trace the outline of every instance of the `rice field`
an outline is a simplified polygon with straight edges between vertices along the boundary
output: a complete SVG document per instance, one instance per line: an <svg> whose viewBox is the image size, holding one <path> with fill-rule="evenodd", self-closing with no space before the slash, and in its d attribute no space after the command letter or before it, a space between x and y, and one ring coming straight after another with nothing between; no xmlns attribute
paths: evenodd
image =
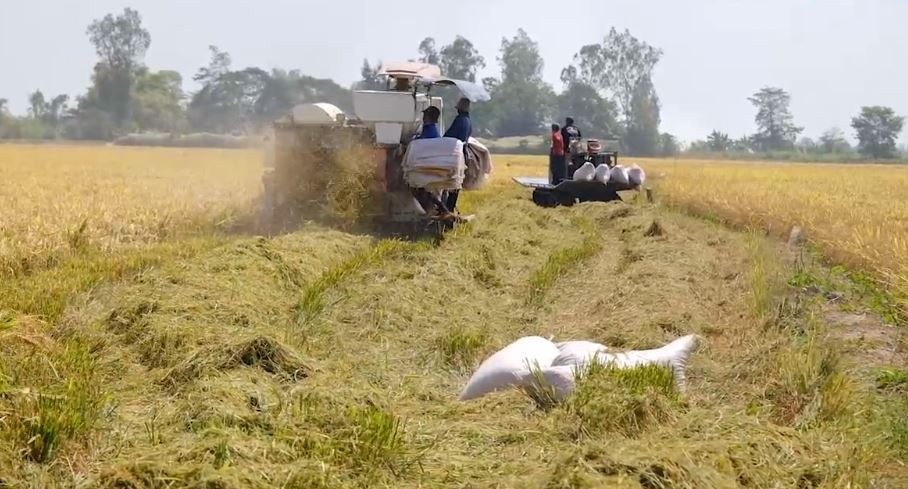
<svg viewBox="0 0 908 489"><path fill-rule="evenodd" d="M182 236L216 232L233 226L246 215L259 191L262 157L256 151L110 147L80 145L64 146L32 145L0 145L0 256L0 277L14 275L43 268L58 262L78 248L91 248L105 253L128 247L147 245Z"/></svg>
<svg viewBox="0 0 908 489"><path fill-rule="evenodd" d="M671 162L648 160L643 163L659 177L664 201L699 215L714 217L739 226L761 227L783 238L795 224L805 228L808 240L833 262L846 265L855 270L865 270L877 276L902 298L908 297L908 167L897 165L845 165L798 163L784 164L765 162L741 163L721 163L691 160Z"/></svg>
<svg viewBox="0 0 908 489"><path fill-rule="evenodd" d="M672 160L625 157L623 163L636 162L646 169L649 182L657 189L660 202L696 215L712 219L741 228L763 230L781 239L787 239L793 226L802 226L809 242L830 261L873 276L892 292L908 312L908 166L872 164L839 164L756 162L727 162L711 160L676 159ZM545 157L513 157L520 165L505 166L504 173L513 174L530 171L544 176Z"/></svg>
<svg viewBox="0 0 908 489"><path fill-rule="evenodd" d="M159 488L374 488L481 487L560 488L907 487L908 413L905 365L869 355L884 349L900 362L905 357L883 338L847 336L833 320L823 296L802 291L804 276L846 294L850 320L874 311L840 274L809 258L794 261L777 240L680 213L675 207L741 226L778 229L795 221L807 227L807 236L830 256L874 273L889 273L901 251L886 234L885 219L898 215L881 201L900 194L898 186L850 186L850 198L872 208L881 233L835 241L837 233L867 229L844 195L826 198L813 182L835 183L816 167L648 160L641 162L657 187L657 206L627 195L626 202L542 210L509 177L545 173L544 158L495 156L495 179L481 191L464 193L462 208L478 217L440 242L391 240L312 224L294 232L270 237L253 235L244 227L260 187L261 157L253 151L0 145L0 253L0 487ZM503 392L464 404L455 398L481 360L522 335L595 340L617 349L649 349L691 332L704 340L687 368L688 387L680 393L660 369L590 374L567 402L540 407L520 391ZM833 254L836 244L864 243L881 254ZM853 225L823 214L836 204ZM780 218L784 191L795 204ZM831 168L843 176L856 167Z"/></svg>

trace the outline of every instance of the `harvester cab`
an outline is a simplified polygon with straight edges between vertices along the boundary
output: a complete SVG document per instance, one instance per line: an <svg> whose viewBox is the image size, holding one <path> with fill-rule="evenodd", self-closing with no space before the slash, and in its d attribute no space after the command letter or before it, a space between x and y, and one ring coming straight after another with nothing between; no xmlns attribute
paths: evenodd
<svg viewBox="0 0 908 489"><path fill-rule="evenodd" d="M304 183L311 176L313 164L302 161L301 154L312 155L311 146L317 146L322 168L334 166L352 146L369 148L368 156L362 157L355 164L371 169L369 216L372 223L385 230L404 229L410 231L449 229L458 220L456 216L444 215L445 223L438 223L440 217L415 198L413 178L409 178L408 151L422 129L423 112L432 105L443 111L443 98L430 93L434 86L455 86L461 95L475 102L487 101L490 97L484 88L471 82L444 77L437 66L423 63L400 62L384 64L378 74L385 83L383 89L354 90L352 94L352 114L348 114L336 106L325 103L309 103L294 107L291 114L273 123L273 144L267 151L268 168L264 178L265 187L263 217L273 223L275 215L284 222L289 209L293 221L299 221L319 196L308 196L309 203L299 201L293 186L279 185L290 174ZM466 156L437 162L435 155L423 156L420 162L427 159L437 163L431 169L437 173L449 172L452 177L444 182L430 182L432 193L437 194L447 189L445 184L456 190L462 187ZM451 138L438 138L446 140L439 143L463 149L465 144Z"/></svg>

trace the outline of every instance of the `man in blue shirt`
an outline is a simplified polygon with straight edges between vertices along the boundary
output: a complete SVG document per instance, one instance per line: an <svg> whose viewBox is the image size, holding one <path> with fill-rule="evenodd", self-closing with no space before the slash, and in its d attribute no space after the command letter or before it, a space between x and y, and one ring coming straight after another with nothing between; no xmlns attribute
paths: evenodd
<svg viewBox="0 0 908 489"><path fill-rule="evenodd" d="M419 139L430 138L439 138L440 136L437 125L440 115L440 111L437 107L431 106L423 111L423 125L422 130L418 137Z"/></svg>
<svg viewBox="0 0 908 489"><path fill-rule="evenodd" d="M456 107L457 111L457 115L444 135L446 137L450 137L458 139L466 144L472 133L472 126L469 112L470 108L470 101L466 98L461 98L457 103Z"/></svg>
<svg viewBox="0 0 908 489"><path fill-rule="evenodd" d="M439 138L441 137L437 126L440 115L440 111L437 107L431 106L423 111L423 120L421 132L417 135L417 139ZM433 204L440 214L447 214L448 210L442 201L423 188L414 188L410 191L426 212Z"/></svg>
<svg viewBox="0 0 908 489"><path fill-rule="evenodd" d="M446 137L450 137L458 139L466 145L469 139L472 135L472 125L469 112L470 110L470 100L462 96L456 104L457 115L444 135ZM451 190L446 192L445 205L451 212L455 211L457 201L459 194L459 190ZM465 157L469 157L466 146L464 146Z"/></svg>

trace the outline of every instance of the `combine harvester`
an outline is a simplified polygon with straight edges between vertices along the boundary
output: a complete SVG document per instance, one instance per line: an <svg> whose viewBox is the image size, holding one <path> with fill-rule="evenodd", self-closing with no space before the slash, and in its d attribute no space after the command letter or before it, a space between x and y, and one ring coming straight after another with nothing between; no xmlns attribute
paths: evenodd
<svg viewBox="0 0 908 489"><path fill-rule="evenodd" d="M347 114L335 105L324 103L307 103L294 107L291 114L272 123L271 144L267 148L261 220L265 223L299 224L302 220L312 218L311 204L321 197L317 194L302 202L297 189L313 184L313 171L333 171L330 165L356 157L354 165L365 165L373 170L369 189L373 198L368 210L368 222L383 233L414 235L429 233L438 235L471 217L436 211L434 204L416 199L413 182L419 182L437 200L448 190L471 190L483 185L491 171L491 160L486 148L473 138L466 145L454 138L416 139L422 128L423 111L431 106L444 109L442 97L430 94L434 86L452 86L472 102L488 101L491 97L484 88L472 82L444 77L436 65L411 62L385 63L379 73L387 84L384 90L353 90L353 114ZM446 126L441 118L437 124L441 132ZM324 186L329 187L337 182L329 182Z"/></svg>
<svg viewBox="0 0 908 489"><path fill-rule="evenodd" d="M619 191L640 190L645 181L645 172L636 164L626 167L618 164L618 151L604 151L601 142L596 139L587 139L585 147L578 138L570 142L570 150L566 163L566 175L564 180L555 184L550 170L548 178L523 176L513 177L514 181L523 186L533 189L532 199L534 203L542 207L571 206L576 203L593 201L602 202L622 200Z"/></svg>

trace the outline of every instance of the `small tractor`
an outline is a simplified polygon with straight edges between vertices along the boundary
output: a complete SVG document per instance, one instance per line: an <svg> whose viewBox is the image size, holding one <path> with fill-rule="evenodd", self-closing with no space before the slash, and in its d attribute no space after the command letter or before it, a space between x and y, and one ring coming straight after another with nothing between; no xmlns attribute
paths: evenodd
<svg viewBox="0 0 908 489"><path fill-rule="evenodd" d="M618 151L603 151L602 143L597 139L587 139L585 145L578 138L569 142L569 151L565 160L565 179L555 183L550 169L548 178L521 176L512 179L520 185L533 189L532 199L535 204L544 207L571 206L578 202L599 201L597 202L619 201L623 199L617 192L638 189L640 184L624 179L610 179L604 183L597 178L587 179L574 179L575 173L588 162L594 169L604 165L612 171L622 170L618 160Z"/></svg>
<svg viewBox="0 0 908 489"><path fill-rule="evenodd" d="M368 223L389 234L439 234L472 217L453 214L438 215L430 205L422 204L405 179L404 163L409 147L422 129L423 111L432 106L443 109L443 97L430 95L434 86L452 86L472 102L488 101L491 97L483 87L471 82L444 77L437 66L425 63L399 62L384 64L378 74L386 84L384 89L352 91L353 113L347 114L335 105L324 103L308 103L295 106L290 114L274 122L270 132L270 141L266 148L266 170L263 177L264 189L260 220L270 227L294 225L311 218L326 199L323 193L329 193L339 200L362 199L361 194L369 192L369 201L365 205ZM337 177L342 167L360 173L359 183ZM438 126L443 131L444 121L439 119ZM368 183L368 188L361 188L363 179Z"/></svg>

